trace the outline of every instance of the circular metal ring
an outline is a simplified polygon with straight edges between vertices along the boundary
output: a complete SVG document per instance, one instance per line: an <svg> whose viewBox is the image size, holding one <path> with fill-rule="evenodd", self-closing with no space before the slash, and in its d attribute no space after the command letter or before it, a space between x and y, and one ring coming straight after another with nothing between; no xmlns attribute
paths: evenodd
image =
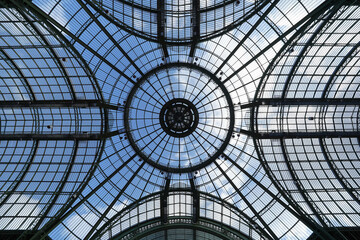
<svg viewBox="0 0 360 240"><path fill-rule="evenodd" d="M160 123L165 132L174 137L178 137L178 138L187 136L191 134L196 128L198 124L199 120L199 115L197 110L194 104L187 100L182 98L175 98L166 103L163 107L160 112Z"/></svg>
<svg viewBox="0 0 360 240"><path fill-rule="evenodd" d="M125 106L124 119L124 124L130 144L140 158L156 168L169 172L174 172L178 173L195 171L202 168L211 163L223 153L231 138L235 122L234 107L229 93L222 82L213 74L207 70L196 65L185 63L170 63L153 69L138 80L128 96Z"/></svg>

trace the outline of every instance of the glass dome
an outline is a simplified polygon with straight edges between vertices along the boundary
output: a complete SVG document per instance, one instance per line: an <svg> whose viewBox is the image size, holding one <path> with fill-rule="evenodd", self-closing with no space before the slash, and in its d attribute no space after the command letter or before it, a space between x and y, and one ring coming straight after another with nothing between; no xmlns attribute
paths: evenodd
<svg viewBox="0 0 360 240"><path fill-rule="evenodd" d="M136 239L265 240L269 239L296 240L356 240L360 234L360 73L360 5L358 0L268 0L211 1L187 0L170 1L164 0L15 0L0 2L0 211L0 239Z"/></svg>

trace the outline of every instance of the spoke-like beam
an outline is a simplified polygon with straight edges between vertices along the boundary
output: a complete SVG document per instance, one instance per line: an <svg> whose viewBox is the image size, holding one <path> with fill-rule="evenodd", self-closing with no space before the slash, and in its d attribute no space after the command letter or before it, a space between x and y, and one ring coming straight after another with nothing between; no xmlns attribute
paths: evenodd
<svg viewBox="0 0 360 240"><path fill-rule="evenodd" d="M165 0L157 0L157 39L159 42L162 48L164 57L166 60L169 56L169 55L166 44L165 37L166 28L165 17Z"/></svg>
<svg viewBox="0 0 360 240"><path fill-rule="evenodd" d="M254 215L261 223L266 230L267 232L270 236L267 236L271 239L278 239L278 238L271 228L269 226L264 220L258 213L252 205L248 200L242 193L239 189L239 186L236 186L235 184L230 178L227 174L217 162L218 161L214 161L215 166L216 164L217 169L221 171L222 175L223 176L227 179L228 183L230 183L232 187L237 193L239 196L245 203L250 210Z"/></svg>
<svg viewBox="0 0 360 240"><path fill-rule="evenodd" d="M3 101L0 101L0 108L83 108L98 107L106 109L117 110L123 110L122 106L117 106L105 103L99 100L7 100Z"/></svg>
<svg viewBox="0 0 360 240"><path fill-rule="evenodd" d="M340 2L335 0L329 0L331 1L326 1L320 5L298 22L291 27L285 32L256 54L248 61L236 70L223 81L223 83L225 83L235 76L237 74L244 69L249 65L255 60L277 44L281 41L288 35L293 32L298 30L299 28L301 29L297 32L302 32L306 30L308 26L305 23L312 19L315 19L323 13L336 2ZM287 42L283 48L285 48L295 39L297 34L294 34Z"/></svg>
<svg viewBox="0 0 360 240"><path fill-rule="evenodd" d="M240 133L242 133L252 137L256 139L273 139L294 138L346 138L359 137L360 135L360 131L333 131L325 132L327 131L309 132L253 132L248 130L242 129L240 129Z"/></svg>
<svg viewBox="0 0 360 240"><path fill-rule="evenodd" d="M289 160L286 147L283 139L282 138L280 144L281 146L282 154L289 173L292 179L293 180L298 191L304 200L308 207L310 209L317 220L322 226L322 227L326 227L327 226L324 220L321 216L321 212L319 213L320 210L316 209L314 205L310 201L310 197L307 192L299 178L296 173L291 161Z"/></svg>
<svg viewBox="0 0 360 240"><path fill-rule="evenodd" d="M312 200L308 193L307 189L303 186L302 182L298 177L296 173L295 169L292 164L288 157L287 151L285 146L284 139L279 140L281 144L281 148L285 162L291 177L295 183L296 187L298 190L297 192L301 195L308 207L312 212L314 217L321 223L324 228L328 226L327 225L325 221L330 222L327 218L317 206L316 204L313 204ZM339 231L332 234L336 239L347 239L342 237L342 235Z"/></svg>
<svg viewBox="0 0 360 240"><path fill-rule="evenodd" d="M234 166L238 169L252 181L265 192L279 203L288 211L295 216L300 220L308 227L318 235L323 236L328 240L335 240L324 229L319 225L316 222L312 221L310 217L305 215L300 209L298 205L294 203L292 199L287 198L282 189L278 189L279 193L283 196L285 196L285 199L291 204L289 204L285 202L277 195L272 192L269 188L265 186L255 177L251 174L249 173L235 161L228 156L228 155L224 153L223 155L227 161L228 161ZM320 237L323 239L325 238Z"/></svg>
<svg viewBox="0 0 360 240"><path fill-rule="evenodd" d="M47 15L43 13L42 15L37 14L25 8L27 13L35 19L39 23L43 24L46 29L56 37L58 41L63 44L47 45L49 46L39 45L30 45L12 46L8 47L12 49L25 48L57 48L61 48L65 47L69 49L71 53L78 61L85 71L87 75L92 80L91 82L93 86L96 91L96 95L103 101L102 91L101 93L100 87L96 78L87 64L87 63L81 54L77 50L71 42L66 38L64 34L60 32L61 29L56 27L45 20ZM31 0L27 3L21 2L20 3L14 0L13 6L11 7L23 9L26 4L31 4ZM4 0L0 0L0 5L4 4ZM69 78L72 76L68 74ZM6 3L9 1L5 1L5 5ZM35 99L35 95L34 97L33 99ZM41 11L40 9L37 10ZM119 69L114 69L117 70Z"/></svg>
<svg viewBox="0 0 360 240"><path fill-rule="evenodd" d="M196 46L200 39L200 0L193 0L192 3L192 14L191 18L192 24L192 34L191 45L189 55L190 58L193 58L195 53L195 50Z"/></svg>
<svg viewBox="0 0 360 240"><path fill-rule="evenodd" d="M69 177L72 172L73 167L75 162L79 145L79 141L75 141L72 153L71 159L67 165L64 176L62 178L55 192L56 193L52 195L48 205L46 209L42 214L41 212L41 217L37 222L34 228L35 230L39 229L42 224L47 217L52 208L55 204L62 193L63 190L65 186L68 182Z"/></svg>
<svg viewBox="0 0 360 240"><path fill-rule="evenodd" d="M73 206L71 206L73 202L73 199L69 200L69 204L65 204L54 218L44 225L38 233L31 238L31 240L35 240L42 239L46 236L57 226L65 219L69 216L101 188L110 180L116 175L133 160L136 156L136 154L134 154L126 161L119 167L109 175L90 192L87 195L80 198L78 202Z"/></svg>
<svg viewBox="0 0 360 240"><path fill-rule="evenodd" d="M130 82L134 84L135 84L135 81L128 76L122 71L113 64L92 48L86 43L82 41L79 37L75 35L70 31L63 26L57 21L49 16L39 8L32 3L31 1L27 0L22 0L21 2L19 1L14 1L14 3L17 7L21 9L30 10L31 12L32 13L36 15L38 19L42 21L46 24L53 26L58 29L64 34L68 36L78 43L91 53L98 58L112 69L119 73L119 74Z"/></svg>
<svg viewBox="0 0 360 240"><path fill-rule="evenodd" d="M321 105L360 105L360 98L333 98L329 99L323 98L283 98L285 99L279 98L260 98L253 102L246 104L240 105L241 109L243 109L255 107L263 105L280 106L288 105L293 106L299 106L314 105L312 106Z"/></svg>
<svg viewBox="0 0 360 240"><path fill-rule="evenodd" d="M247 32L244 37L243 36L237 45L228 56L221 64L214 73L216 75L234 55L241 46L243 46L244 43L258 27L268 15L270 12L276 5L279 0L275 0L266 10L265 12L261 14L258 20L252 26L250 30L248 31Z"/></svg>
<svg viewBox="0 0 360 240"><path fill-rule="evenodd" d="M143 167L145 163L145 161L143 161L136 171L132 173L132 175L130 179L126 180L126 184L123 186L121 190L113 200L102 214L97 221L92 227L90 231L89 231L84 239L84 240L88 240L93 234L97 229L99 225L103 222L107 215L113 208L113 206L114 206L125 191L132 182L134 178L138 175L138 173Z"/></svg>
<svg viewBox="0 0 360 240"><path fill-rule="evenodd" d="M100 22L98 19L83 2L82 0L77 0L77 2L81 5L82 9L86 11L86 12L98 26L102 31L102 33L105 33L106 35L116 47L125 57L138 72L142 75L143 75L143 72L141 70L133 60L133 58L132 60L126 51L124 50L109 32Z"/></svg>
<svg viewBox="0 0 360 240"><path fill-rule="evenodd" d="M13 141L14 140L69 140L102 140L121 134L125 133L125 129L121 129L115 131L104 133L77 133L61 134L63 133L57 134L51 133L47 134L35 133L22 133L4 134L0 134L0 141L3 140Z"/></svg>
<svg viewBox="0 0 360 240"><path fill-rule="evenodd" d="M295 73L299 67L300 63L305 59L304 56L305 56L320 32L327 26L328 26L329 22L333 16L334 16L341 6L342 5L337 5L332 8L330 13L328 13L325 19L322 19L322 22L318 25L316 29L308 39L305 46L302 48L291 68L289 74L288 72L287 77L284 84L281 98L285 98L288 91L288 89L293 78Z"/></svg>
<svg viewBox="0 0 360 240"><path fill-rule="evenodd" d="M161 218L162 223L167 223L168 217L168 204L167 204L169 193L169 188L171 179L171 175L169 172L166 177L164 189L162 193L160 195L160 208L161 214L160 212Z"/></svg>
<svg viewBox="0 0 360 240"><path fill-rule="evenodd" d="M192 220L195 224L197 222L200 216L200 196L195 184L193 173L189 173L189 179L192 193L192 197L193 201L192 202L193 206L192 213L193 217Z"/></svg>
<svg viewBox="0 0 360 240"><path fill-rule="evenodd" d="M344 3L344 5L355 6L360 6L360 0L346 0Z"/></svg>
<svg viewBox="0 0 360 240"><path fill-rule="evenodd" d="M327 94L328 94L328 89L330 88L331 84L339 72L344 68L346 63L351 60L354 55L359 51L358 49L360 46L360 41L355 45L354 45L350 51L345 55L334 70L332 74L329 78L323 90L321 98L324 99L325 99ZM360 104L360 99L357 99L359 106ZM355 76L354 77L355 79Z"/></svg>

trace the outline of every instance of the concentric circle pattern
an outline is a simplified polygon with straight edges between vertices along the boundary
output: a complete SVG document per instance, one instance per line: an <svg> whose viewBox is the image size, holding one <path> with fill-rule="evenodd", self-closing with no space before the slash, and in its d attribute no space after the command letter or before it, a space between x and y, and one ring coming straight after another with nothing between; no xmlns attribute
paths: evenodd
<svg viewBox="0 0 360 240"><path fill-rule="evenodd" d="M139 81L130 94L126 104L125 121L128 137L132 146L144 160L160 169L172 172L186 172L198 169L211 162L218 157L229 142L234 124L234 111L229 93L217 78L204 69L188 64L173 64L167 66L163 66L152 71Z"/></svg>
<svg viewBox="0 0 360 240"><path fill-rule="evenodd" d="M72 0L0 0L0 239L106 240L150 239L245 240L359 240L360 226L360 0Z"/></svg>
<svg viewBox="0 0 360 240"><path fill-rule="evenodd" d="M165 132L174 137L183 137L187 136L193 132L196 128L198 124L198 112L195 106L189 101L185 99L179 98L175 98L166 103L162 109L161 108L160 116L159 120L161 125Z"/></svg>

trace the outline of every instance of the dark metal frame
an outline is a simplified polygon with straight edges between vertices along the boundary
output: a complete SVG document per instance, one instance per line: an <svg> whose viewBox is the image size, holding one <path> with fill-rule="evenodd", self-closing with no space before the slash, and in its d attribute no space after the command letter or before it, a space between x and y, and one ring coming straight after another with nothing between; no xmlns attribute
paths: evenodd
<svg viewBox="0 0 360 240"><path fill-rule="evenodd" d="M187 63L182 63L169 63L155 68L144 75L136 84L132 89L128 96L125 107L124 114L124 120L125 132L130 143L133 148L139 156L142 159L151 165L159 169L164 171L178 173L193 172L197 170L202 168L212 162L216 159L222 154L229 142L232 136L234 128L235 123L235 119L234 106L231 98L229 93L226 88L220 80L213 74L207 70L203 68L193 64ZM203 73L211 78L217 85L223 93L226 99L227 103L229 107L230 119L229 129L227 135L222 144L215 154L205 161L197 165L192 166L185 168L178 168L166 167L160 164L154 162L148 159L148 157L144 154L142 152L137 145L131 134L131 131L129 121L129 116L130 106L137 89L141 88L141 84L150 76L154 74L159 71L170 68L175 68L173 67L195 69Z"/></svg>
<svg viewBox="0 0 360 240"><path fill-rule="evenodd" d="M257 110L262 105L284 106L289 105L289 106L320 105L324 108L330 105L359 105L359 99L325 99L325 90L321 99L293 99L285 98L288 84L285 83L281 98L259 98L264 81L268 74L279 59L282 54L285 54L291 43L295 42L297 37L303 33L310 24L310 20L307 24L305 23L288 41L282 48L267 69L261 80L256 92L253 102L241 105L242 109L250 108L251 113L250 120L250 130L241 129L240 132L252 137L255 148L263 166L269 177L275 185L278 190L282 195L299 214L304 223L313 230L315 235L322 239L343 239L344 237L338 230L331 234L324 228L327 224L327 220L312 204L308 199L305 191L302 187L297 179L296 175L293 174L292 167L288 159L284 145L284 138L319 138L320 144L323 154L327 154L322 143L323 138L346 137L359 137L360 131L338 132L331 132L327 131L323 132L268 132L262 133L255 130L257 123ZM295 183L303 197L321 225L315 222L301 209L295 204L292 198L277 182L264 158L258 143L258 139L280 139L281 146L284 158L295 182ZM317 9L308 15L308 19L314 20L328 10L325 6L328 5L331 10L331 14L328 14L328 18L309 39L305 47L294 65L291 73L293 73L301 57L305 52L306 48L312 43L316 36L327 23L332 16L339 10L345 1L330 1L324 3L322 7L318 7ZM325 89L329 87L331 81L338 69L336 69L333 75L330 79ZM287 81L289 83L292 74L289 74ZM355 47L350 52L345 58L351 55ZM306 18L302 20L308 21ZM324 155L325 159L328 157ZM340 182L342 179L338 178Z"/></svg>
<svg viewBox="0 0 360 240"><path fill-rule="evenodd" d="M137 200L125 207L111 218L97 230L91 238L92 240L99 239L104 232L105 232L107 228L111 227L112 223L117 220L118 217L125 212L130 210L134 208L138 205L143 202L147 202L148 200L157 196L160 196L160 201L163 202L168 197L170 193L175 193L180 192L191 194L193 198L201 195L205 197L213 199L214 201L221 202L223 205L235 210L239 215L240 218L248 223L250 228L255 231L266 239L272 239L268 233L268 232L263 229L257 225L253 218L250 217L243 212L234 205L229 203L224 200L204 192L198 191L192 188L188 189L180 188L167 188L167 184L171 182L169 181L170 177L168 177L165 185L165 189L159 192L155 192ZM170 222L167 216L164 223L163 214L159 220L164 227L166 223ZM193 217L189 217L189 221L194 225L194 215ZM245 237L245 235L235 230L236 235L240 234L239 236ZM134 229L138 228L138 224L135 228L129 228L129 232L133 231ZM203 220L206 218L200 218L196 221ZM225 227L227 225L220 224ZM200 210L197 208L196 212Z"/></svg>

